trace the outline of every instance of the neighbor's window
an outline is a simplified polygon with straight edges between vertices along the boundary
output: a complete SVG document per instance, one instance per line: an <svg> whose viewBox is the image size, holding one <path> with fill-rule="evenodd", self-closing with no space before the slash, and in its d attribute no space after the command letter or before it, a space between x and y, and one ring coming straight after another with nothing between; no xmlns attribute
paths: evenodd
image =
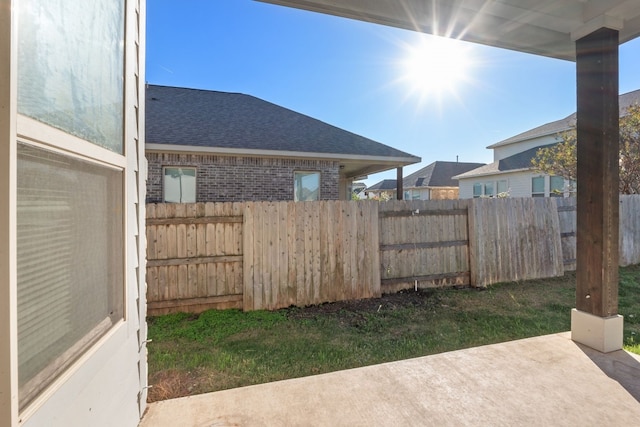
<svg viewBox="0 0 640 427"><path fill-rule="evenodd" d="M164 201L170 203L196 203L196 168L192 167L164 167L163 183Z"/></svg>
<svg viewBox="0 0 640 427"><path fill-rule="evenodd" d="M495 195L494 190L494 182L486 182L484 186L484 195L487 197L492 197Z"/></svg>
<svg viewBox="0 0 640 427"><path fill-rule="evenodd" d="M497 194L500 195L507 195L508 193L507 180L500 180L498 181L497 182Z"/></svg>
<svg viewBox="0 0 640 427"><path fill-rule="evenodd" d="M484 188L483 184L479 183L474 183L473 188L473 196L474 198L478 198L483 196Z"/></svg>
<svg viewBox="0 0 640 427"><path fill-rule="evenodd" d="M545 179L542 175L542 177L533 177L532 180L532 197L544 197L545 195Z"/></svg>
<svg viewBox="0 0 640 427"><path fill-rule="evenodd" d="M20 2L19 13L18 58L18 112L22 114L120 154L123 154L124 62L124 1L102 0L33 0Z"/></svg>
<svg viewBox="0 0 640 427"><path fill-rule="evenodd" d="M119 320L123 318L124 291L123 210L123 171L24 144L18 144L17 161L17 256L18 358L19 399L21 409L25 406Z"/></svg>
<svg viewBox="0 0 640 427"><path fill-rule="evenodd" d="M564 195L564 178L559 176L551 176L550 179L550 196L553 197L563 197Z"/></svg>
<svg viewBox="0 0 640 427"><path fill-rule="evenodd" d="M294 172L294 201L314 201L319 200L320 194L320 172Z"/></svg>
<svg viewBox="0 0 640 427"><path fill-rule="evenodd" d="M475 183L473 187L473 198L486 197L494 197L496 194L494 190L495 182L486 182L482 183Z"/></svg>

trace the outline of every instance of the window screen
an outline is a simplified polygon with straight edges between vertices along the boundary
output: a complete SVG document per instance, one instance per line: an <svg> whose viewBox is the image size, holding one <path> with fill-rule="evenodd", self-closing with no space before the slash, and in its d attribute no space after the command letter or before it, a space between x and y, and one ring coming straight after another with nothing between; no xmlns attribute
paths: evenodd
<svg viewBox="0 0 640 427"><path fill-rule="evenodd" d="M123 317L124 294L123 263L123 172L23 144L19 144L17 171L17 266L19 399L21 408L27 404L116 322Z"/></svg>

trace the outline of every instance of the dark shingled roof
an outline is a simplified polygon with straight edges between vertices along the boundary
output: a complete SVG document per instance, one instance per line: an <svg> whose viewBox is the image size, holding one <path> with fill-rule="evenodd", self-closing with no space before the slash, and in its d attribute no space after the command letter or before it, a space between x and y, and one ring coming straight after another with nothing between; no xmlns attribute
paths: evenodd
<svg viewBox="0 0 640 427"><path fill-rule="evenodd" d="M393 179L385 179L371 186L366 188L365 191L374 190L396 190L397 188L397 180Z"/></svg>
<svg viewBox="0 0 640 427"><path fill-rule="evenodd" d="M437 161L403 178L403 188L431 187L458 187L458 182L452 177L486 165L483 163L469 163L457 162Z"/></svg>
<svg viewBox="0 0 640 427"><path fill-rule="evenodd" d="M218 148L267 150L403 158L415 158L415 156L266 101L244 94L152 85L146 85L146 143Z"/></svg>
<svg viewBox="0 0 640 427"><path fill-rule="evenodd" d="M538 149L556 144L549 144L532 148L505 158L503 159L459 175L456 177L459 179L482 175L526 169L531 168L531 161L535 156Z"/></svg>

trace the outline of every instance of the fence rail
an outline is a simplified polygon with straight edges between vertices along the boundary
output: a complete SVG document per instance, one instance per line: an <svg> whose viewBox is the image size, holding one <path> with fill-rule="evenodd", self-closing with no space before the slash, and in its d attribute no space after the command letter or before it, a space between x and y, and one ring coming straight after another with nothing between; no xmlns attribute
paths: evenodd
<svg viewBox="0 0 640 427"><path fill-rule="evenodd" d="M373 297L403 289L451 286L485 286L497 282L556 276L575 268L576 248L576 216L575 199L554 198L362 202L341 201L168 204L147 204L147 297L150 316L178 311L199 312L210 308L273 309L294 305L302 306L332 301ZM640 196L620 196L620 265L640 263Z"/></svg>

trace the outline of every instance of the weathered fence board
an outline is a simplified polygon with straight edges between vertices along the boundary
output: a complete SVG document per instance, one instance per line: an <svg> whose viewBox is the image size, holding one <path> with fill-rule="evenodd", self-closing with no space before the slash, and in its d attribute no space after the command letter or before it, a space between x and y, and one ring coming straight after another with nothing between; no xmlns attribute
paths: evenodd
<svg viewBox="0 0 640 427"><path fill-rule="evenodd" d="M620 257L619 262L621 266L630 265L640 263L640 195L620 195L620 242L619 246L620 252Z"/></svg>
<svg viewBox="0 0 640 427"><path fill-rule="evenodd" d="M402 289L417 287L421 288L469 284L468 236L467 231L467 215L469 200L433 200L431 201L404 201L379 204L379 228L381 273L383 292L395 292Z"/></svg>
<svg viewBox="0 0 640 427"><path fill-rule="evenodd" d="M469 214L471 285L482 287L493 283L559 276L564 274L560 229L556 205L553 198L506 198L504 199L473 199Z"/></svg>
<svg viewBox="0 0 640 427"><path fill-rule="evenodd" d="M233 203L221 204L201 203L199 204L160 204L147 206L147 242L148 305L149 315L160 314L178 310L195 312L214 307L219 308L242 307L242 268L243 262L242 239L242 217L244 208L243 204Z"/></svg>
<svg viewBox="0 0 640 427"><path fill-rule="evenodd" d="M552 198L556 202L559 221L561 242L564 268L565 271L574 271L576 268L576 198Z"/></svg>
<svg viewBox="0 0 640 427"><path fill-rule="evenodd" d="M374 202L360 203L331 201L297 203L277 202L259 202L247 204L244 216L244 279L243 302L245 310L266 309L275 309L292 305L302 306L343 299L369 298L380 295L379 263L376 235L367 231L378 225L377 207Z"/></svg>

